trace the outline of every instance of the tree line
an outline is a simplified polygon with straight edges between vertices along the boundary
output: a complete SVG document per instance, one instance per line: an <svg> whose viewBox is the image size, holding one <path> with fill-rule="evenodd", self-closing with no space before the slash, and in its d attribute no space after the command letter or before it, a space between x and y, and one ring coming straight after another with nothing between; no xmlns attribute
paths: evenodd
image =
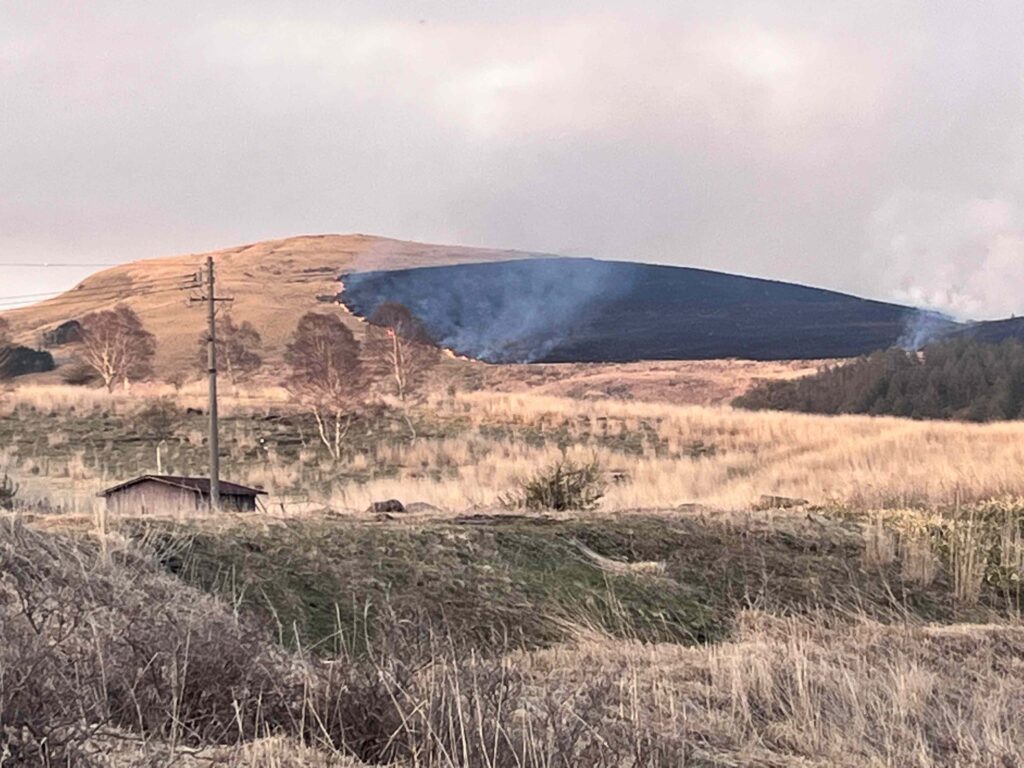
<svg viewBox="0 0 1024 768"><path fill-rule="evenodd" d="M344 440L354 411L371 397L385 395L395 398L414 437L416 433L406 407L421 397L428 373L440 359L440 350L420 320L404 305L390 302L381 304L368 319L367 330L362 344L337 315L310 312L301 317L283 356L288 370L283 383L288 390L314 417L321 440L333 458L340 458ZM97 378L109 391L152 376L156 341L133 309L123 304L112 309L90 313L80 320L81 363L89 372L80 383ZM219 371L234 385L251 377L263 367L262 337L250 321L238 322L227 312L216 320L215 333ZM208 335L205 331L197 340L196 373L206 372Z"/></svg>
<svg viewBox="0 0 1024 768"><path fill-rule="evenodd" d="M931 344L918 353L898 349L881 351L841 364L825 367L812 376L794 380L762 382L733 402L738 407L756 410L779 410L826 414L861 414L888 415L920 419L944 419L980 422L1024 418L1024 344L1013 338L998 344L987 344L968 339L958 339Z"/></svg>

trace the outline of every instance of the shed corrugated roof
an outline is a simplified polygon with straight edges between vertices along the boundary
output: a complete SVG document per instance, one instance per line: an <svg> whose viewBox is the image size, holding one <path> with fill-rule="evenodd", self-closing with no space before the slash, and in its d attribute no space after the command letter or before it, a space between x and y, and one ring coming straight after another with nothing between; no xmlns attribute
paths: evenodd
<svg viewBox="0 0 1024 768"><path fill-rule="evenodd" d="M210 491L210 479L205 477L194 477L148 474L137 477L104 490L101 495L105 496L144 481L154 481L200 494L209 495ZM257 496L265 493L262 489L249 487L221 480L219 486L221 495Z"/></svg>

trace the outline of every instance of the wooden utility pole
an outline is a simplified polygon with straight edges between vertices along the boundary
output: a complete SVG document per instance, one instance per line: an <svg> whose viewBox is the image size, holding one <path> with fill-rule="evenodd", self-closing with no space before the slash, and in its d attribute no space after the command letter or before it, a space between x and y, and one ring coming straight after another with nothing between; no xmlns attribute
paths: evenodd
<svg viewBox="0 0 1024 768"><path fill-rule="evenodd" d="M214 262L212 256L208 256L206 264L205 285L205 296L193 298L192 302L203 301L207 304L208 330L207 346L208 354L209 403L208 405L209 423L208 443L209 447L209 506L211 511L218 511L220 507L219 452L219 431L217 377L216 316L216 303L224 301L231 302L232 298L224 298L216 296Z"/></svg>
<svg viewBox="0 0 1024 768"><path fill-rule="evenodd" d="M219 464L219 436L217 382L216 323L216 303L214 264L212 256L207 256L207 296L209 329L208 334L209 415L209 472L210 494L209 499L211 511L220 511Z"/></svg>

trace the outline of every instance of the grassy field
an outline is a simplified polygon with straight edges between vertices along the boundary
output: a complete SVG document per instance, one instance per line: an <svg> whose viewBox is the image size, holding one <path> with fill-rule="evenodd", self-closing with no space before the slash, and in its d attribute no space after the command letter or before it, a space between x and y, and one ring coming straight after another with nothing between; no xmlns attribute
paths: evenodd
<svg viewBox="0 0 1024 768"><path fill-rule="evenodd" d="M354 416L344 457L335 463L318 443L312 419L274 388L228 392L223 406L224 476L268 488L265 511L239 516L104 516L94 494L108 484L161 466L165 472L202 473L206 456L202 389L161 387L113 395L78 388L36 386L7 393L0 404L0 465L20 487L15 509L0 515L0 747L10 765L152 766L156 765L529 767L568 766L1000 766L1024 764L1022 585L1024 574L1024 427L744 412L717 405L683 405L551 390L547 382L490 386L461 379L409 413L415 437L401 411L385 404ZM598 463L607 488L594 511L507 509L498 502L530 477L565 459ZM367 513L369 502L391 497L422 504L403 516Z"/></svg>
<svg viewBox="0 0 1024 768"><path fill-rule="evenodd" d="M864 417L830 417L737 411L724 406L681 406L639 401L577 399L525 392L499 393L483 390L440 392L410 414L417 431L414 439L401 412L383 405L353 416L343 460L334 463L319 444L313 417L289 405L280 389L240 392L225 398L222 441L225 478L266 488L268 509L278 515L300 514L312 508L356 513L375 500L391 498L428 504L450 512L492 507L522 480L562 457L601 464L608 480L602 510L664 509L692 503L738 511L756 505L763 494L799 498L816 505L860 510L922 507L1024 493L1024 424L972 425ZM157 450L164 473L203 473L206 456L202 390L158 390L150 395L115 395L68 387L34 387L9 393L0 403L0 463L23 487L23 498L89 514L99 489L157 468Z"/></svg>

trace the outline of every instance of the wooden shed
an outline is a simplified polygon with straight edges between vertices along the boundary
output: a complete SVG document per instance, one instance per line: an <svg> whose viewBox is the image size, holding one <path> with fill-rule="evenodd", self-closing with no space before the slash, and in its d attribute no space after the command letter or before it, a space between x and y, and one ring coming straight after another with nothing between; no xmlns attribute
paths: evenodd
<svg viewBox="0 0 1024 768"><path fill-rule="evenodd" d="M209 507L210 483L209 478L160 475L143 475L107 489L100 494L106 499L107 511L114 513L133 514L204 511ZM220 481L220 505L222 511L235 512L255 511L257 498L265 491L229 482Z"/></svg>

